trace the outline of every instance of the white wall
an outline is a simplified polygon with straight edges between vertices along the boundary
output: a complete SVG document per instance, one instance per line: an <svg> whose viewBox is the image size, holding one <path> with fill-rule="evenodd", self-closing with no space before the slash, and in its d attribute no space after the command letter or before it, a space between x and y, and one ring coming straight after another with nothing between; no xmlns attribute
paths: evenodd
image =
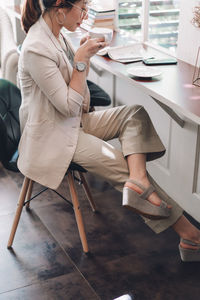
<svg viewBox="0 0 200 300"><path fill-rule="evenodd" d="M181 0L180 13L180 19L179 32L178 45L177 54L178 58L189 63L193 65L195 65L196 56L197 54L198 48L200 45L200 28L197 28L192 25L191 21L193 17L193 12L194 8L196 5L200 5L200 1L196 0Z"/></svg>

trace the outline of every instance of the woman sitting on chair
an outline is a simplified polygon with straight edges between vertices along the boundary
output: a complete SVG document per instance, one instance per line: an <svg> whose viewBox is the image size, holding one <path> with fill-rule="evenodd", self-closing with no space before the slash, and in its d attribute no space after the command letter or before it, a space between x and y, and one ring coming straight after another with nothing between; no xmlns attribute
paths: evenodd
<svg viewBox="0 0 200 300"><path fill-rule="evenodd" d="M20 57L18 74L22 97L22 104L20 110L20 121L22 133L19 148L19 154L18 167L23 174L33 180L51 188L56 189L60 184L66 172L71 161L80 165L90 172L99 175L123 193L123 205L142 215L148 226L158 233L172 226L182 239L179 246L182 259L191 261L200 259L200 233L182 214L182 210L153 180L146 172L146 162L160 157L165 154L165 149L153 126L151 121L145 109L141 105L127 106L122 106L100 111L89 112L90 96L86 80L90 64L90 58L107 45L103 38L95 38L83 37L78 50L74 53L67 37L62 36L61 30L64 26L68 31L74 32L87 17L87 1L81 0L43 0L43 9L40 5L40 0L26 0L23 7L22 24L27 35L23 44ZM118 137L121 144L122 151L117 150L106 141Z"/></svg>

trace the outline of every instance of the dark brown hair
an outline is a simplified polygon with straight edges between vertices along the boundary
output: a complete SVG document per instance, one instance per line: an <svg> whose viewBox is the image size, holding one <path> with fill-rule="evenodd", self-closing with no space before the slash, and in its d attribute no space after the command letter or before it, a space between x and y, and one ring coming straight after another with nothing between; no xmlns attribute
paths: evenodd
<svg viewBox="0 0 200 300"><path fill-rule="evenodd" d="M25 0L24 3L22 10L22 15L21 22L23 30L27 33L31 26L38 20L41 15L43 10L42 9L40 2L40 0ZM68 1L66 0L62 0L60 4L58 5L56 5L57 0L44 0L42 1L41 1L45 10L46 10L50 9L54 7L63 8L63 7L72 8L72 4L76 2L78 2L81 0L72 0Z"/></svg>

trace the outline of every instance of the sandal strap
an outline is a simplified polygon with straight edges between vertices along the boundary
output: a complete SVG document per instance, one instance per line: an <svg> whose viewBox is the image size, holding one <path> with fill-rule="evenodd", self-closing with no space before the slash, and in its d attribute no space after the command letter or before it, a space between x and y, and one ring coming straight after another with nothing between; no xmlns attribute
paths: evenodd
<svg viewBox="0 0 200 300"><path fill-rule="evenodd" d="M182 242L189 245L193 246L200 247L200 244L196 243L186 239L181 238L181 242Z"/></svg>
<svg viewBox="0 0 200 300"><path fill-rule="evenodd" d="M125 181L128 182L132 183L134 184L140 188L144 192L139 196L143 199L146 200L152 193L156 191L155 187L151 184L150 185L148 188L145 188L143 185L136 181L132 179L129 178ZM166 202L162 200L159 206L161 208L167 208L168 205L167 202Z"/></svg>
<svg viewBox="0 0 200 300"><path fill-rule="evenodd" d="M143 186L143 185L138 182L134 180L129 178L129 179L126 180L126 182L130 182L130 183L134 184L140 188L143 192L141 195L141 198L146 199L155 191L155 187L152 185L151 185L147 188Z"/></svg>
<svg viewBox="0 0 200 300"><path fill-rule="evenodd" d="M163 200L162 199L160 206L160 208L167 208L168 206L167 202L166 202Z"/></svg>
<svg viewBox="0 0 200 300"><path fill-rule="evenodd" d="M145 189L145 191L141 194L141 198L146 199L155 191L155 189L153 185L150 185L149 187Z"/></svg>
<svg viewBox="0 0 200 300"><path fill-rule="evenodd" d="M129 178L129 179L126 180L126 182L128 182L132 183L136 185L142 189L142 191L145 191L146 189L143 185L138 182L134 180Z"/></svg>

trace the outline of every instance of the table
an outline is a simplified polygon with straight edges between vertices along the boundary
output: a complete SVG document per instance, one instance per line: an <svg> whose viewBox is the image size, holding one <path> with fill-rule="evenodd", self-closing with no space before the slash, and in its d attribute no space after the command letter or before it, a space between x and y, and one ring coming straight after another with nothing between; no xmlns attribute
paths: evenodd
<svg viewBox="0 0 200 300"><path fill-rule="evenodd" d="M125 64L114 61L106 57L101 57L97 55L91 59L91 61L94 67L99 74L105 70L111 73L115 76L122 78L139 88L152 97L166 106L163 106L164 110L168 108L175 112L180 113L184 117L200 125L200 88L196 86L192 85L192 80L194 71L194 67L178 59L178 65L169 65L157 66L163 71L162 78L150 80L130 78L126 70L132 66L144 65L142 62L137 62ZM120 33L115 33L113 39L111 46L121 45L131 43L130 36L121 35ZM87 33L81 29L74 33L68 33L71 38L74 45L78 47L81 36ZM149 56L162 57L166 56L166 55L157 50L153 49L152 47L143 45L144 50ZM177 120L182 127L185 123L181 123L181 119L177 115Z"/></svg>
<svg viewBox="0 0 200 300"><path fill-rule="evenodd" d="M101 78L108 76L108 75L113 77L112 83L104 79L104 84L108 86L112 84L114 103L118 105L118 98L122 99L121 104L133 104L137 103L145 106L148 111L159 134L167 149L166 156L147 165L148 170L160 186L190 214L200 223L200 120L200 88L192 85L192 80L194 71L194 67L180 60L177 65L164 65L159 67L162 71L162 76L151 80L143 79L130 78L127 71L131 66L138 66L143 65L141 62L125 64L114 61L106 57L101 57L97 55L91 59L92 67ZM111 46L121 45L130 43L134 40L128 36L115 33ZM83 30L79 30L73 33L68 33L75 48L79 46L80 39L85 32ZM144 50L149 56L162 57L167 55L149 46L143 45ZM129 101L125 100L129 97Z"/></svg>

